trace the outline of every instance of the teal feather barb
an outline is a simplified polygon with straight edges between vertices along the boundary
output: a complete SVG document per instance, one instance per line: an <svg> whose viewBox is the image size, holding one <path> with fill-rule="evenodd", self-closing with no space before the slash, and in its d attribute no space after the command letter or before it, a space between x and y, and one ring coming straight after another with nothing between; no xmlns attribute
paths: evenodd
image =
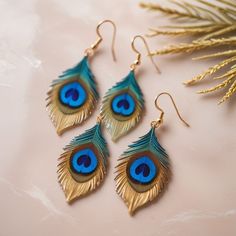
<svg viewBox="0 0 236 236"><path fill-rule="evenodd" d="M58 170L58 179L66 196L66 200L69 202L73 201L73 200L89 193L97 188L103 180L106 173L107 165L107 159L109 155L107 144L101 133L101 128L99 122L95 126L79 136L75 137L64 149L64 152L59 159Z"/></svg>
<svg viewBox="0 0 236 236"><path fill-rule="evenodd" d="M116 168L117 177L115 178L116 182L116 191L122 198L127 205L129 210L130 214L134 213L136 209L142 206L156 198L160 193L164 189L168 182L170 174L170 165L168 156L165 151L159 143L155 134L155 128L151 128L151 130L145 135L140 138L140 139L129 146L128 150L123 153Z"/></svg>
<svg viewBox="0 0 236 236"><path fill-rule="evenodd" d="M135 78L134 71L131 71L122 81L118 83L110 89L109 89L104 98L102 103L101 114L106 127L110 133L113 140L117 140L119 138L124 135L140 121L143 112L144 106L144 101L142 92Z"/></svg>
<svg viewBox="0 0 236 236"><path fill-rule="evenodd" d="M92 73L89 66L88 57L84 57L79 64L73 68L66 70L63 74L59 76L59 79L53 81L50 91L48 93L47 102L48 100L47 106L49 113L51 119L54 124L59 135L63 133L64 131L77 125L81 123L88 118L94 108L97 101L99 97L97 90L97 86Z"/></svg>

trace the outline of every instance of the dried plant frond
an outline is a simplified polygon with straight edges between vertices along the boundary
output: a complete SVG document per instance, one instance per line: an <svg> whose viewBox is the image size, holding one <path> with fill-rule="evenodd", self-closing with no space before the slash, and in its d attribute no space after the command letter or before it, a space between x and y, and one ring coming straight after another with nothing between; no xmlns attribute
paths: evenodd
<svg viewBox="0 0 236 236"><path fill-rule="evenodd" d="M222 79L228 77L232 75L234 77L236 72L236 68L232 67L233 68L224 74L219 76L213 77L213 80L217 80Z"/></svg>
<svg viewBox="0 0 236 236"><path fill-rule="evenodd" d="M191 52L196 51L207 48L212 47L227 45L235 45L236 47L236 37L232 37L230 38L212 39L200 41L194 41L191 43L182 43L175 45L170 45L169 47L159 50L153 52L152 51L150 55L152 56L159 55L177 53L183 53L183 52L187 53Z"/></svg>
<svg viewBox="0 0 236 236"><path fill-rule="evenodd" d="M231 76L224 81L216 86L213 87L205 90L198 91L199 94L203 94L216 91L225 87L232 82L232 81L234 77L235 76Z"/></svg>
<svg viewBox="0 0 236 236"><path fill-rule="evenodd" d="M235 60L236 62L236 56L225 60L224 60L217 64L211 67L207 70L201 74L196 76L192 79L188 81L184 82L184 84L189 85L191 85L202 80L207 76L211 75L215 73L230 63L234 62Z"/></svg>
<svg viewBox="0 0 236 236"><path fill-rule="evenodd" d="M234 81L225 95L220 101L219 104L223 103L225 101L231 97L236 91L236 80L234 80Z"/></svg>
<svg viewBox="0 0 236 236"><path fill-rule="evenodd" d="M181 35L193 35L197 34L208 33L214 31L219 26L212 27L214 26L211 26L207 27L192 28L186 29L180 29L169 31L157 29L151 29L149 30L153 32L152 33L147 35L149 37L151 37L159 35L174 35L172 36Z"/></svg>
<svg viewBox="0 0 236 236"><path fill-rule="evenodd" d="M236 50L227 50L229 51L225 51L217 53L207 55L196 57L193 58L193 60L207 59L221 56L227 56L236 55Z"/></svg>
<svg viewBox="0 0 236 236"><path fill-rule="evenodd" d="M184 2L170 1L175 4L181 8L180 10L173 8L164 7L158 4L149 3L145 3L141 2L140 5L140 7L145 8L149 10L155 11L159 11L164 13L173 17L184 18L189 18L201 20L205 20L214 22L216 21L213 17L210 11L208 13L206 9L200 10L200 7L187 3ZM197 8L199 8L199 11L197 11Z"/></svg>
<svg viewBox="0 0 236 236"><path fill-rule="evenodd" d="M220 29L217 31L211 30L215 32L213 32L206 35L205 36L200 38L199 40L206 40L208 39L217 37L231 32L236 30L236 25L231 25L229 26L225 27L227 28ZM216 26L215 28L217 28ZM209 31L210 33L210 30Z"/></svg>
<svg viewBox="0 0 236 236"><path fill-rule="evenodd" d="M161 26L158 28L150 28L150 33L146 36L153 37L161 35L174 36L191 36L195 38L190 42L184 42L168 46L165 48L153 51L150 55L154 56L159 55L183 53L192 53L201 50L206 50L212 48L220 49L222 51L193 58L194 60L227 57L225 59L207 69L206 71L185 82L186 85L193 85L207 78L210 78L214 80L225 80L211 88L202 90L197 93L203 94L217 91L220 89L227 89L226 93L220 101L222 103L232 96L236 91L236 37L234 36L236 32L236 1L228 0L217 0L213 3L206 0L197 0L189 2L180 0L168 0L173 6L166 7L162 5L151 3L140 3L141 7L152 11L164 13L179 24L177 25ZM222 68L227 71L217 76L214 76L215 72L220 73ZM183 19L188 20L187 24L179 20Z"/></svg>

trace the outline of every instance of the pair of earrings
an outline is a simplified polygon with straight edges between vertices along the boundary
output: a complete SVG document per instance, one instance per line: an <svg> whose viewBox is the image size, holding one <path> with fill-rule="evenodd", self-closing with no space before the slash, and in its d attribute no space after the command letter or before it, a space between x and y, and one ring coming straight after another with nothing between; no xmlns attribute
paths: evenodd
<svg viewBox="0 0 236 236"><path fill-rule="evenodd" d="M116 175L115 179L117 192L128 206L129 213L132 215L135 210L153 200L160 194L167 184L170 176L170 165L168 156L164 149L160 144L156 136L155 131L163 123L164 113L163 109L157 103L159 97L164 94L169 96L180 119L186 126L190 125L182 118L172 97L169 93L163 92L158 95L155 100L155 107L161 112L160 117L156 120L151 122L151 128L149 132L143 136L137 141L130 145L128 149L122 154L116 167ZM97 188L104 179L107 169L107 159L109 155L107 144L101 132L102 117L98 116L96 125L82 134L76 137L64 148L64 152L59 159L58 170L58 179L66 196L66 200L70 202L89 193Z"/></svg>
<svg viewBox="0 0 236 236"><path fill-rule="evenodd" d="M74 67L65 71L60 75L58 79L53 81L50 91L48 92L48 96L46 100L48 101L47 106L51 119L59 136L63 133L68 129L80 124L88 118L94 109L97 102L98 102L99 96L97 89L97 85L94 79L94 76L90 68L89 60L94 54L103 39L100 33L100 26L105 23L111 23L113 27L112 52L114 62L116 60L114 48L116 32L116 27L114 23L110 20L105 20L97 25L96 32L98 37L94 44L85 50L84 54L84 58Z"/></svg>
<svg viewBox="0 0 236 236"><path fill-rule="evenodd" d="M81 62L73 68L66 70L58 79L53 82L47 98L48 102L47 105L51 119L55 126L58 134L60 135L68 129L80 124L90 116L95 107L95 104L98 102L99 96L96 83L89 64L89 58L94 55L94 53L103 39L99 30L101 25L105 23L109 23L113 25L112 53L114 62L116 60L114 48L116 32L116 27L113 21L109 20L104 20L97 26L96 30L98 37L94 44L89 48L85 50L85 55ZM113 140L116 140L133 128L140 120L144 106L144 101L142 92L135 78L135 69L141 62L141 53L136 48L134 44L135 40L139 38L142 40L147 50L148 54L150 54L149 48L144 38L137 34L132 41L131 46L137 57L133 64L130 67L130 72L124 79L108 90L102 102L101 112L101 116L106 127L110 133ZM160 71L150 56L151 61L158 72Z"/></svg>
<svg viewBox="0 0 236 236"><path fill-rule="evenodd" d="M97 118L97 122L95 126L76 137L64 148L64 152L59 159L58 170L58 179L66 196L67 201L70 202L91 192L97 188L104 179L106 174L109 154L106 141L102 134L101 125L104 124L111 134L113 141L125 134L138 123L141 117L144 106L144 99L140 88L135 78L135 70L141 61L141 53L135 48L134 43L137 38L142 39L149 55L150 51L145 39L142 36L138 35L133 38L131 46L137 57L133 64L130 67L130 72L123 80L108 90L103 100L100 114ZM137 141L128 147L130 148L123 153L116 168L116 187L117 192L127 204L131 214L138 208L153 200L162 190L166 185L168 181L170 172L168 156L157 140L155 133L155 129L159 127L163 122L164 111L158 106L157 101L160 95L164 94L169 95L180 119L188 126L179 113L172 96L168 93L160 93L155 100L155 107L162 112L158 120L151 123L151 130ZM111 23L114 28L112 44L112 50L113 58L115 61L114 42L115 44L116 26L111 20L106 20L97 25L97 32L98 38L94 44L89 48L85 50L85 56L79 64L73 68L66 71L58 79L53 82L52 87L48 94L48 107L51 118L57 130L58 134L62 134L66 130L79 124L89 116L94 108L99 96L97 90L97 86L90 68L88 60L94 53L102 39L99 28L103 23ZM150 58L157 71L159 71L151 56Z"/></svg>

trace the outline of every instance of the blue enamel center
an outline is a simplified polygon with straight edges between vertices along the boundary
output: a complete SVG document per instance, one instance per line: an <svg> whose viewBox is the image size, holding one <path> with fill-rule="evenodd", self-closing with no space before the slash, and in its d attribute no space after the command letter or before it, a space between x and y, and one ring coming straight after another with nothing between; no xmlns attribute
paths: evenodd
<svg viewBox="0 0 236 236"><path fill-rule="evenodd" d="M92 149L87 148L86 149L80 150L73 155L71 159L71 164L74 171L81 174L89 174L93 172L96 168L98 164L98 162L95 154Z"/></svg>
<svg viewBox="0 0 236 236"><path fill-rule="evenodd" d="M81 85L79 82L75 81L67 84L66 84L60 89L59 94L60 101L65 105L66 105L72 108L77 108L81 106L85 103L87 95L85 90Z"/></svg>
<svg viewBox="0 0 236 236"><path fill-rule="evenodd" d="M114 113L119 114L124 116L128 116L132 114L135 110L135 102L132 96L127 93L123 93L123 94L116 95L112 101L112 109Z"/></svg>
<svg viewBox="0 0 236 236"><path fill-rule="evenodd" d="M130 171L130 176L136 181L142 184L146 184L150 182L154 179L157 174L158 169L157 168L153 161L147 156L143 156L135 160L134 161L130 166L129 173Z"/></svg>

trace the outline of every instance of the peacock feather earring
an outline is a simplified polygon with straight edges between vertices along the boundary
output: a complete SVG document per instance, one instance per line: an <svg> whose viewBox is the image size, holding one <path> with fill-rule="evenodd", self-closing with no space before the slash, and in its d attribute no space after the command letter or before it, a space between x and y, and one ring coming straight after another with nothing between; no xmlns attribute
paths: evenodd
<svg viewBox="0 0 236 236"><path fill-rule="evenodd" d="M64 152L59 159L58 170L58 180L61 185L66 197L67 202L70 202L91 192L97 188L103 180L106 174L107 164L107 159L109 155L107 144L102 134L101 127L101 118L102 117L98 116L96 125L82 134L76 137L64 148Z"/></svg>
<svg viewBox="0 0 236 236"><path fill-rule="evenodd" d="M116 168L117 175L115 179L116 183L116 190L117 192L128 206L129 213L132 214L140 207L153 200L163 191L167 184L171 173L169 159L167 154L163 147L159 143L155 133L155 130L163 123L164 111L158 106L157 101L160 96L164 94L169 96L181 121L188 127L189 127L188 123L183 120L171 95L167 92L163 92L156 97L155 102L155 106L161 113L159 119L151 122L151 130L137 141L130 145L128 149L122 155Z"/></svg>
<svg viewBox="0 0 236 236"><path fill-rule="evenodd" d="M160 72L157 66L150 55L150 51L147 43L145 39L140 35L136 35L133 39L131 44L132 50L136 53L137 57L133 64L130 67L130 71L128 75L124 79L108 90L102 102L101 115L104 121L105 125L112 137L114 141L124 135L139 122L143 112L144 106L144 101L142 92L136 80L135 75L135 71L137 66L141 64L141 54L135 47L134 43L137 38L140 38L143 42L146 48L152 62L158 72Z"/></svg>
<svg viewBox="0 0 236 236"><path fill-rule="evenodd" d="M97 89L97 85L94 79L94 76L90 68L89 60L94 54L94 53L102 41L103 39L99 31L101 24L108 23L112 24L114 30L113 33L112 45L111 48L114 62L116 59L114 49L115 40L116 32L116 27L113 21L109 20L104 20L97 25L96 32L98 37L94 44L90 47L85 50L85 55L83 59L74 67L65 71L58 79L53 81L50 89L48 93L47 102L47 106L51 120L53 122L57 132L59 136L68 129L73 127L81 123L89 117L94 109L99 97Z"/></svg>

